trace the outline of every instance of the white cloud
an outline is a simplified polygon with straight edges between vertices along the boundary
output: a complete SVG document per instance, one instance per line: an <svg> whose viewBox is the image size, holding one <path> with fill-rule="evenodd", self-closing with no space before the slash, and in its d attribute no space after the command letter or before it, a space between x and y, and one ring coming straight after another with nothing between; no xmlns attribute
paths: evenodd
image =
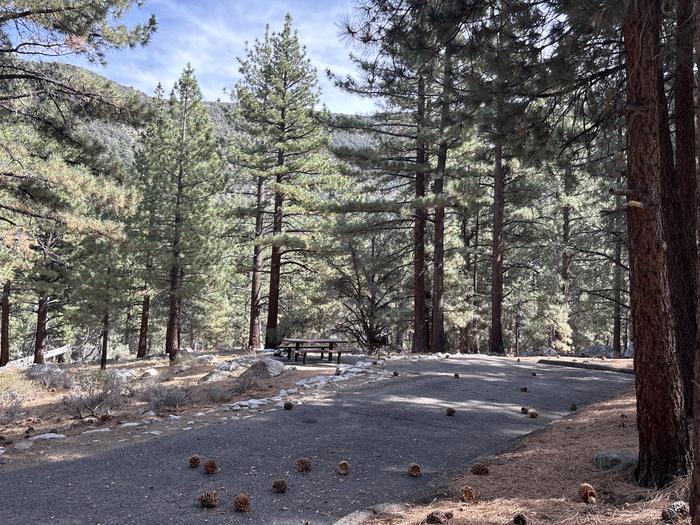
<svg viewBox="0 0 700 525"><path fill-rule="evenodd" d="M281 28L286 12L292 13L294 24L319 75L323 102L334 112L370 112L373 108L372 102L340 92L326 77L325 70L330 69L339 74L352 73L352 65L339 35L338 23L344 15L352 11L352 0L203 0L195 2L186 0L149 0L141 11L129 13L128 22L143 21L151 11L157 15L159 28L148 47L116 52L108 55L108 66L94 70L116 81L150 93L159 81L167 89L174 84L186 63L192 63L206 99L226 99L223 89L234 85L238 77L238 64L236 57L244 55L245 43L263 37L266 23L274 30Z"/></svg>

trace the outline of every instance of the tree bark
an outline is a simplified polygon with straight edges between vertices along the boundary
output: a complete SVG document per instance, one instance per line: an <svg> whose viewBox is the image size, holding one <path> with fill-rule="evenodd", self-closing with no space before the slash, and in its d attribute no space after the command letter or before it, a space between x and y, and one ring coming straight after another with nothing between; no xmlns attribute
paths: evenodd
<svg viewBox="0 0 700 525"><path fill-rule="evenodd" d="M439 202L435 206L434 223L433 284L432 305L431 352L435 353L447 351L447 346L444 325L444 246L445 224L445 207ZM452 45L447 45L444 56L444 63L443 86L440 121L441 142L438 147L436 174L433 191L437 199L441 199L444 189L448 151L447 129L449 120L450 102L452 95Z"/></svg>
<svg viewBox="0 0 700 525"><path fill-rule="evenodd" d="M419 204L415 209L414 227L413 274L414 322L414 330L411 351L415 353L425 353L428 349L428 341L426 307L425 260L425 227L427 219L427 214L423 207ZM416 147L416 168L415 195L418 200L425 196L426 180L425 170L426 156L426 149L424 133L426 104L425 87L425 79L421 76L418 81L418 98L416 118L417 124Z"/></svg>
<svg viewBox="0 0 700 525"><path fill-rule="evenodd" d="M47 332L48 306L49 300L48 295L42 295L39 299L37 313L37 322L35 336L35 341L34 364L45 364L44 353L46 348Z"/></svg>
<svg viewBox="0 0 700 525"><path fill-rule="evenodd" d="M2 309L0 323L0 366L5 366L9 361L9 320L10 298L11 284L8 279L3 285L2 300Z"/></svg>
<svg viewBox="0 0 700 525"><path fill-rule="evenodd" d="M146 293L143 298L141 316L141 321L139 335L139 340L137 354L137 358L145 358L148 354L148 338L150 307L150 294Z"/></svg>
<svg viewBox="0 0 700 525"><path fill-rule="evenodd" d="M692 525L700 525L700 430L700 403L693 403L693 426L695 430L692 434L693 438L693 464L690 491L690 507L692 519ZM700 399L700 359L696 359L694 363L694 399ZM694 36L696 53L695 58L696 67L700 67L700 31L696 31ZM700 304L700 274L700 264L696 264L696 304ZM700 238L700 207L696 207L696 238ZM700 105L698 105L695 112L696 128L700 130ZM700 330L696 330L696 348L700 348ZM696 133L696 150L700 150L700 134ZM700 325L700 307L696 312L696 327ZM700 0L696 0L694 4L695 12L700 8ZM700 81L700 73L696 80Z"/></svg>
<svg viewBox="0 0 700 525"><path fill-rule="evenodd" d="M279 302L280 294L281 252L281 247L276 242L272 247L270 273L270 277L268 299L265 348L276 348L280 343L278 331ZM274 211L273 216L273 236L282 233L284 196L279 187L275 189ZM285 161L284 153L281 149L278 153L277 166L282 167ZM278 173L276 177L276 182L278 185L283 182L282 175Z"/></svg>
<svg viewBox="0 0 700 525"><path fill-rule="evenodd" d="M662 199L662 203L668 248L667 260L671 289L672 306L675 316L676 338L684 387L686 412L690 419L693 414L693 379L696 344L696 305L695 288L697 257L696 232L696 205L697 194L695 164L695 145L693 56L694 23L693 0L677 0L676 67L674 78L675 147L676 161L664 175L668 179L664 186L670 194L668 199ZM667 133L670 148L670 129Z"/></svg>
<svg viewBox="0 0 700 525"><path fill-rule="evenodd" d="M689 444L685 418L684 398L675 343L661 211L662 157L660 102L658 84L659 30L659 3L654 0L638 0L627 3L623 21L627 82L627 145L629 190L637 199L630 198L628 204L628 228L630 271L630 293L634 335L637 406L637 423L639 434L639 455L636 476L639 485L662 487L676 477L686 473L689 466Z"/></svg>
<svg viewBox="0 0 700 525"><path fill-rule="evenodd" d="M621 263L622 251L622 243L621 232L617 231L615 233L616 236L614 248L613 288L613 352L616 357L621 357L624 352L622 347L621 336L622 307L621 303L622 297L622 267Z"/></svg>
<svg viewBox="0 0 700 525"><path fill-rule="evenodd" d="M500 133L495 139L494 150L494 177L493 214L493 227L491 265L491 323L489 335L489 349L490 353L504 354L502 322L503 292L504 237L505 179L505 175L502 164L502 147ZM501 95L497 95L497 119L500 119L503 103Z"/></svg>
<svg viewBox="0 0 700 525"><path fill-rule="evenodd" d="M109 332L109 312L105 311L103 316L102 329L102 347L100 369L105 370L106 369L107 361L108 346Z"/></svg>
<svg viewBox="0 0 700 525"><path fill-rule="evenodd" d="M261 326L260 313L261 307L260 303L262 286L262 277L263 255L262 249L259 245L255 244L253 250L253 262L251 284L250 313L250 318L248 344L249 350L255 350L260 348L261 340ZM259 176L257 182L256 205L255 242L262 235L263 225L263 189L264 179Z"/></svg>

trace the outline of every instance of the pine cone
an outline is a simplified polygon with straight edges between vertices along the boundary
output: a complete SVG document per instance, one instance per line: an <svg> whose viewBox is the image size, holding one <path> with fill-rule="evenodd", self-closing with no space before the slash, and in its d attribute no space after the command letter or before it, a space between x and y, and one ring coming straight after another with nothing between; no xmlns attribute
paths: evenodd
<svg viewBox="0 0 700 525"><path fill-rule="evenodd" d="M513 520L513 524L516 525L527 525L527 520L524 514L520 513L518 513L514 515Z"/></svg>
<svg viewBox="0 0 700 525"><path fill-rule="evenodd" d="M218 468L216 461L212 459L208 459L204 464L204 471L208 474L213 474L217 472Z"/></svg>
<svg viewBox="0 0 700 525"><path fill-rule="evenodd" d="M346 475L349 473L350 469L350 464L348 461L342 460L338 465L338 471L340 475Z"/></svg>
<svg viewBox="0 0 700 525"><path fill-rule="evenodd" d="M456 410L455 409L451 407L447 407L445 410L445 414L448 416L455 416L456 412Z"/></svg>
<svg viewBox="0 0 700 525"><path fill-rule="evenodd" d="M520 390L522 392L526 392L528 391L527 387L521 387Z"/></svg>
<svg viewBox="0 0 700 525"><path fill-rule="evenodd" d="M411 463L408 468L408 472L411 477L416 477L420 476L421 472L421 468L418 464L414 463Z"/></svg>
<svg viewBox="0 0 700 525"><path fill-rule="evenodd" d="M476 493L474 489L470 486L464 486L462 490L461 500L464 502L472 502L476 500Z"/></svg>
<svg viewBox="0 0 700 525"><path fill-rule="evenodd" d="M460 374L458 373L454 373L454 378L460 378Z"/></svg>
<svg viewBox="0 0 700 525"><path fill-rule="evenodd" d="M285 493L288 487L287 482L283 479L279 479L281 480L275 480L272 485L274 492L279 493Z"/></svg>
<svg viewBox="0 0 700 525"><path fill-rule="evenodd" d="M285 401L284 404L284 410L292 410L294 407L294 403L293 403L290 401Z"/></svg>
<svg viewBox="0 0 700 525"><path fill-rule="evenodd" d="M570 411L577 411L577 405L574 403L572 403L569 408Z"/></svg>
<svg viewBox="0 0 700 525"><path fill-rule="evenodd" d="M537 418L539 414L538 413L537 411L533 409L529 409L528 412L529 417L535 419L533 418Z"/></svg>
<svg viewBox="0 0 700 525"><path fill-rule="evenodd" d="M475 475L488 475L489 471L488 467L484 464L480 463L473 463L470 468L470 472Z"/></svg>
<svg viewBox="0 0 700 525"><path fill-rule="evenodd" d="M521 407L521 413L523 414L527 414L529 412L529 408L525 407Z"/></svg>
<svg viewBox="0 0 700 525"><path fill-rule="evenodd" d="M581 500L585 503L591 504L595 504L597 495L595 490L590 484L584 483L579 486L578 493Z"/></svg>
<svg viewBox="0 0 700 525"><path fill-rule="evenodd" d="M200 465L201 461L201 458L197 455L192 455L189 459L189 466L192 468L196 468Z"/></svg>
<svg viewBox="0 0 700 525"><path fill-rule="evenodd" d="M311 460L308 458L304 457L296 460L295 466L297 471L304 473L309 472L311 468Z"/></svg>
<svg viewBox="0 0 700 525"><path fill-rule="evenodd" d="M234 497L233 502L234 507L236 511L241 512L248 512L251 510L250 507L251 497L246 493L241 493Z"/></svg>
<svg viewBox="0 0 700 525"><path fill-rule="evenodd" d="M198 500L202 508L216 508L219 504L219 497L217 491L206 491L198 496Z"/></svg>

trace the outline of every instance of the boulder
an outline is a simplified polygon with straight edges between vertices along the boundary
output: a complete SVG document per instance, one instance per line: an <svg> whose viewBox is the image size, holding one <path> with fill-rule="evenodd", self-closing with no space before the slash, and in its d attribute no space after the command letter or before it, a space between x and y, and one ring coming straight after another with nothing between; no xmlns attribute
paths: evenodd
<svg viewBox="0 0 700 525"><path fill-rule="evenodd" d="M635 352L634 344L633 343L629 343L623 354L624 359L625 358L634 358Z"/></svg>
<svg viewBox="0 0 700 525"><path fill-rule="evenodd" d="M210 363L215 360L215 355L206 354L205 355L201 355L196 357L193 361L197 364L205 364Z"/></svg>
<svg viewBox="0 0 700 525"><path fill-rule="evenodd" d="M144 371L140 377L143 378L153 378L158 376L159 374L158 370L154 368L149 368L145 370Z"/></svg>
<svg viewBox="0 0 700 525"><path fill-rule="evenodd" d="M236 361L225 361L216 366L217 370L225 371L230 372L235 370L239 368L241 364Z"/></svg>
<svg viewBox="0 0 700 525"><path fill-rule="evenodd" d="M284 366L281 362L270 358L264 358L254 362L238 377L238 381L241 382L260 379L266 379L278 376L282 373Z"/></svg>
<svg viewBox="0 0 700 525"><path fill-rule="evenodd" d="M611 346L604 344L597 344L589 347L585 348L579 352L579 355L583 357L613 357L613 349Z"/></svg>
<svg viewBox="0 0 700 525"><path fill-rule="evenodd" d="M47 363L43 364L33 364L24 372L29 379L39 382L46 387L55 388L71 388L75 383L74 378L63 369L57 365L52 363Z"/></svg>
<svg viewBox="0 0 700 525"><path fill-rule="evenodd" d="M229 372L221 370L214 370L203 377L197 382L200 384L209 383L221 381L230 379L233 375Z"/></svg>
<svg viewBox="0 0 700 525"><path fill-rule="evenodd" d="M623 472L635 466L637 461L636 455L628 452L605 451L601 451L596 453L593 459L594 466L601 470L614 470L618 472Z"/></svg>

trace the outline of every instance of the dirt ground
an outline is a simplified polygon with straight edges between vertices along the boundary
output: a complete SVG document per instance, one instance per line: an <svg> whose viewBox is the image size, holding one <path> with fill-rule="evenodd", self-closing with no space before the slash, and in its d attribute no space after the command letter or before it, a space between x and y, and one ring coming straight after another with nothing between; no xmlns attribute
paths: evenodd
<svg viewBox="0 0 700 525"><path fill-rule="evenodd" d="M483 462L488 466L489 474L476 476L468 472L455 479L444 495L427 505L415 505L396 515L380 515L365 523L375 525L415 525L423 523L430 512L437 510L452 511L455 516L447 522L451 525L500 525L512 523L515 515L522 512L528 524L586 524L609 525L661 523L661 513L672 501L687 500L686 483L683 479L661 492L639 488L634 484L632 470L621 473L597 470L591 461L597 452L605 450L636 453L637 443L634 394L631 390L618 398L586 407L571 417L554 423L542 430L526 436L515 448ZM580 502L577 489L581 483L591 484L597 491L597 504L591 505ZM476 502L462 503L459 496L466 485L472 487L476 494ZM690 523L689 519L674 522L678 524Z"/></svg>
<svg viewBox="0 0 700 525"><path fill-rule="evenodd" d="M10 411L0 410L0 447L5 448L5 454L0 456L0 463L4 469L23 468L32 464L63 460L97 453L106 449L156 438L164 434L182 431L215 423L232 417L250 417L255 413L275 408L273 404L256 410L247 410L236 413L221 411L221 405L247 399L269 398L277 395L280 390L293 388L300 379L312 376L333 374L336 367L325 364L287 367L280 376L259 381L242 393L234 394L227 391L229 380L213 383L197 384L200 379L216 368L216 364L241 357L228 353L216 354L207 364L196 364L197 355L188 355L177 365L171 367L166 357L155 357L145 360L130 360L110 364L107 369L134 370L137 377L150 368L159 372L155 379L133 379L134 394L121 396L121 406L109 411L109 415L100 418L89 416L78 419L68 400L76 391L68 389L44 388L37 383L26 379L22 372L7 370L0 374L0 392L5 388L12 388L21 394L21 405L12 416ZM187 389L191 394L179 407L162 409L155 416L145 417L140 413L149 409L149 403L139 396L139 389L147 388L148 383ZM74 377L93 380L101 375L96 363L63 365ZM13 446L29 437L45 433L57 433L65 435L67 439L53 440L36 440L30 449L18 450ZM233 373L233 379L248 367L242 366ZM307 395L301 391L297 397Z"/></svg>

